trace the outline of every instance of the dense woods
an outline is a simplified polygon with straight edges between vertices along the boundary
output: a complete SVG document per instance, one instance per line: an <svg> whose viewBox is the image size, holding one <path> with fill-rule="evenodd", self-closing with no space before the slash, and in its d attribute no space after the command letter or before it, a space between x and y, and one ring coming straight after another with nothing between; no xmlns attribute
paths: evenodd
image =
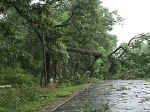
<svg viewBox="0 0 150 112"><path fill-rule="evenodd" d="M90 82L90 79L98 79L102 80L107 79L125 79L148 78L150 77L150 34L141 34L131 39L128 43L124 43L117 47L117 37L109 33L112 29L114 25L119 23L123 20L117 13L117 11L110 11L102 5L101 1L97 0L41 0L37 3L33 0L0 0L0 52L0 85L11 85L13 89L6 90L6 93L0 93L0 95L5 94L10 97L14 96L7 91L12 91L16 95L15 99L11 98L13 103L17 97L18 106L20 102L28 103L38 98L34 98L36 93L38 94L37 90L36 90L31 87L48 87L51 79L52 79L57 83L62 83L70 85L73 85ZM10 105L6 100L6 103L0 102L0 108L6 105ZM21 110L21 108L17 108L16 105L11 105L10 108L16 108ZM23 92L26 94L19 96Z"/></svg>

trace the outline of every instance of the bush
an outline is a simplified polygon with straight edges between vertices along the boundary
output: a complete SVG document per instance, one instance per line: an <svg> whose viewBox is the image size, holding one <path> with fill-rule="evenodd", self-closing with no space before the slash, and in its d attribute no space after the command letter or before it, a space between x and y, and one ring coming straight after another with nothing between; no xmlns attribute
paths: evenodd
<svg viewBox="0 0 150 112"><path fill-rule="evenodd" d="M72 85L76 85L88 83L90 82L90 78L89 75L84 74L84 75L76 77L75 76L72 82Z"/></svg>
<svg viewBox="0 0 150 112"><path fill-rule="evenodd" d="M17 110L15 109L19 110L20 107L24 105L30 103L28 102L40 101L41 99L41 94L42 94L44 93L39 90L39 89L31 87L22 87L20 88L14 88L0 89L0 112L13 112L13 111L8 111L10 110ZM15 112L17 111L14 111Z"/></svg>
<svg viewBox="0 0 150 112"><path fill-rule="evenodd" d="M6 108L11 108L13 110L14 109L15 111L16 107L16 98L17 96L16 89L12 88L7 89L9 88L5 89L0 89L0 107L4 107L2 108L0 108L0 110L3 110L5 107L5 112L6 112Z"/></svg>
<svg viewBox="0 0 150 112"><path fill-rule="evenodd" d="M17 85L19 86L24 85L33 86L31 85L35 84L36 81L33 79L35 79L32 75L25 72L21 69L19 68L14 69L10 68L4 68L6 69L2 69L0 72L0 84L2 85L9 84L13 86L17 86Z"/></svg>

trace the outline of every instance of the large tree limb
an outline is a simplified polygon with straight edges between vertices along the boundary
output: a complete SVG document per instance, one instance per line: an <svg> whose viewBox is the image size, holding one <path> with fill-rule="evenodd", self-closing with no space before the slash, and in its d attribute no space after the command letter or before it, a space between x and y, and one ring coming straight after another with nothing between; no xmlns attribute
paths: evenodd
<svg viewBox="0 0 150 112"><path fill-rule="evenodd" d="M147 34L141 34L137 35L130 39L128 43L127 42L127 47L130 48L134 49L135 47L136 49L136 45L139 43L141 43L146 40L146 41L150 41L150 33L145 33ZM117 56L115 57L120 58L128 51L126 47L122 45L120 46L113 51L109 56L113 55L113 54L119 55ZM117 54L118 51L122 51L121 50L123 51L120 53L120 55Z"/></svg>
<svg viewBox="0 0 150 112"><path fill-rule="evenodd" d="M78 53L85 55L97 57L102 57L103 55L97 52L90 51L76 48L67 48L68 53L69 52L73 52Z"/></svg>

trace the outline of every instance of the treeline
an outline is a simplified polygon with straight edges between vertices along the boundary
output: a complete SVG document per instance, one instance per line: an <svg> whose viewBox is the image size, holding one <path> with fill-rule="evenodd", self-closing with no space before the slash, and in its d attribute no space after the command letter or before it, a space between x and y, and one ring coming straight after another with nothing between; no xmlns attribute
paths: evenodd
<svg viewBox="0 0 150 112"><path fill-rule="evenodd" d="M37 111L49 103L70 94L72 92L58 88L58 92L54 90L57 85L70 86L90 82L91 80L95 81L97 78L104 79L105 74L108 74L108 68L109 64L107 56L116 46L117 40L116 36L107 33L112 30L112 26L122 20L121 19L117 12L111 12L106 8L104 8L99 0L41 0L37 3L33 0L0 0L0 70L0 85L11 85L11 88L0 88L0 111L3 112L17 112L15 111L30 112ZM52 78L56 84L50 85L48 84ZM71 87L72 91L79 87ZM100 62L95 63L98 58ZM46 88L39 88L41 87L48 87ZM104 58L99 58L99 56Z"/></svg>
<svg viewBox="0 0 150 112"><path fill-rule="evenodd" d="M31 112L39 109L51 101L55 101L57 97L61 97L67 95L60 90L58 94L52 91L55 87L48 88L49 83L52 78L58 84L73 85L85 83L99 79L125 79L148 78L150 77L150 34L142 34L133 38L127 43L122 44L117 48L117 37L109 33L112 29L113 25L122 21L122 18L118 15L116 11L111 12L103 6L100 0L41 0L37 3L33 0L0 0L0 85L6 85L13 88L0 89L0 111L3 112L17 112L15 111ZM41 87L48 87L46 88L39 88Z"/></svg>
<svg viewBox="0 0 150 112"><path fill-rule="evenodd" d="M140 35L139 37L131 39L128 43L124 44L117 48L116 47L117 41L117 37L109 33L112 29L113 25L118 23L122 21L122 19L117 13L117 11L110 12L107 8L103 7L101 1L97 0L71 0L73 1L65 0L60 1L58 0L41 0L40 2L34 3L36 1L28 0L24 1L0 0L0 10L1 14L0 23L0 48L1 54L0 58L1 83L12 84L12 82L18 83L32 81L34 77L42 87L46 87L50 81L51 78L58 82L80 83L81 77L87 78L88 77L93 77L101 79L110 79L114 77L118 78L125 77L127 72L132 75L138 73L144 75L139 75L139 77L143 77L148 76L148 68L143 68L143 64L144 66L149 67L149 60L149 35ZM139 58L144 61L138 61ZM23 81L24 79L28 79L28 81ZM137 40L134 43L133 40ZM119 57L116 55L120 55ZM123 76L120 74L124 74Z"/></svg>
<svg viewBox="0 0 150 112"><path fill-rule="evenodd" d="M117 39L115 35L107 33L112 30L112 26L117 23L121 21L121 17L117 13L116 11L110 12L107 8L103 7L101 2L98 0L71 0L73 1L65 0L60 1L58 0L45 0L35 3L31 0L22 1L24 0L15 1L9 0L1 0L0 3L1 7L1 11L0 28L0 35L1 39L0 44L1 44L0 49L1 53L0 60L1 71L16 71L16 76L14 76L19 78L17 71L21 71L27 75L30 74L37 77L41 80L41 86L47 86L51 77L59 82L77 80L85 74L93 77L100 78L104 79L104 73L102 72L107 72L104 62L98 66L96 70L94 67L95 57L88 55L84 55L84 53L76 53L72 51L66 50L70 48L88 50L92 52L99 52L104 55L109 54L116 46ZM95 70L97 71L98 68L102 73L94 74Z"/></svg>

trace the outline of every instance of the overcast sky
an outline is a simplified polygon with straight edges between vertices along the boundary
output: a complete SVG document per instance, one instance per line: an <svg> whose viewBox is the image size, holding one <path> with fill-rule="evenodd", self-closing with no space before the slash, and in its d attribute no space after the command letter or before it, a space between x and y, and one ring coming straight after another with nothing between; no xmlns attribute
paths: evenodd
<svg viewBox="0 0 150 112"><path fill-rule="evenodd" d="M112 33L117 35L119 42L119 43L126 42L131 38L136 35L140 33L145 33L150 32L150 0L103 0L103 5L111 10L118 10L119 14L125 19L124 24L123 26L116 25L113 30Z"/></svg>

